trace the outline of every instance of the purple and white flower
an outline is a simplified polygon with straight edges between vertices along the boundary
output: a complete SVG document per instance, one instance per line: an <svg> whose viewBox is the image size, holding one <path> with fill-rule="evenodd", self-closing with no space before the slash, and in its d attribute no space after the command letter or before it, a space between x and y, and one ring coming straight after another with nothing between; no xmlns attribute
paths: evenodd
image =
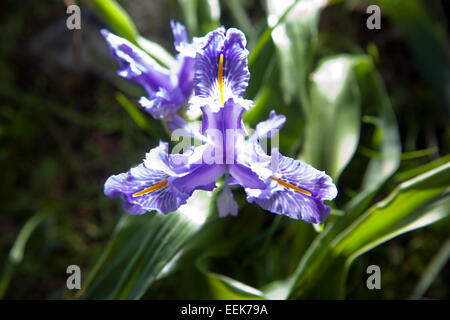
<svg viewBox="0 0 450 320"><path fill-rule="evenodd" d="M141 97L139 101L143 108L156 119L163 120L169 118L183 107L191 95L193 88L195 48L195 38L192 43L188 43L187 35L185 27L181 23L171 21L171 25L174 38L174 43L175 47L178 52L174 65L168 68L161 65L144 51L127 40L116 35L104 29L100 31L110 46L112 56L118 61L119 65L118 75L128 80L141 86L146 92L147 96Z"/></svg>
<svg viewBox="0 0 450 320"><path fill-rule="evenodd" d="M247 54L245 34L236 29L227 29L221 27L209 33L203 38L197 40L197 52L195 56L194 95L189 102L189 108L199 108L203 115L201 131L188 134L199 136L203 144L178 155L168 155L167 144L162 144L148 153L144 163L126 173L110 177L105 185L105 193L111 197L119 196L123 199L125 208L129 213L141 213L151 210L167 213L175 210L189 198L195 190L214 190L217 178L224 177L224 185L221 193L217 198L219 216L237 215L238 207L229 185L236 184L242 186L246 192L248 201L256 203L268 211L312 223L321 223L329 216L331 208L324 204L324 200L333 200L337 194L337 189L329 176L307 164L282 155L274 148L270 156L266 154L260 144L261 138L269 138L284 125L286 118L272 110L268 119L259 123L254 133L249 137L242 120L242 113L251 106L252 102L242 98L250 77L247 65ZM175 41L177 46L181 46L185 43L184 36ZM175 118L180 127L184 126L184 119Z"/></svg>

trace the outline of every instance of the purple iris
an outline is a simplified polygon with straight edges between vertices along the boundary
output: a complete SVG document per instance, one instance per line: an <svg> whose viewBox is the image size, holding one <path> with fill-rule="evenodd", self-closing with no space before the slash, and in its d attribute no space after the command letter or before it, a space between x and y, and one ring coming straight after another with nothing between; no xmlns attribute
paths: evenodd
<svg viewBox="0 0 450 320"><path fill-rule="evenodd" d="M185 202L195 190L214 190L217 178L224 177L224 185L217 199L219 216L237 215L238 206L233 197L230 185L239 185L245 188L249 202L255 202L263 208L272 212L313 223L322 223L328 216L331 208L322 201L335 199L338 191L329 176L307 164L281 155L275 148L269 157L260 145L261 139L270 137L284 125L286 118L272 110L268 119L259 123L254 133L248 137L242 119L242 112L251 107L253 102L243 99L243 94L248 84L249 76L245 35L239 30L220 27L200 39L195 58L194 95L189 102L189 108L199 108L203 115L201 131L194 134L202 137L203 145L190 148L182 154L168 154L167 144L160 143L159 147L151 150L142 164L126 173L110 177L105 184L105 194L110 197L120 196L123 200L125 209L131 214L141 214L147 211L156 210L164 214L173 211Z"/></svg>
<svg viewBox="0 0 450 320"><path fill-rule="evenodd" d="M174 38L175 47L178 52L174 65L167 68L162 66L145 52L125 39L113 34L104 28L101 32L110 46L111 54L119 63L118 75L128 80L141 86L146 92L148 96L141 97L139 101L143 108L156 119L164 120L170 117L183 107L193 91L194 65L195 51L193 43L188 43L187 35L185 27L181 23L171 21L171 25Z"/></svg>

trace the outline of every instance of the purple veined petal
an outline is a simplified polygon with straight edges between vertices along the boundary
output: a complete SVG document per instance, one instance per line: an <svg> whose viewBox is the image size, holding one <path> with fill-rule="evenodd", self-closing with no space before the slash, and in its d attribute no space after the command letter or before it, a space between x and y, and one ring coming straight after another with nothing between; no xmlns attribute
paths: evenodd
<svg viewBox="0 0 450 320"><path fill-rule="evenodd" d="M207 107L202 108L203 115L202 128L202 132L206 134L209 138L217 144L216 152L220 152L220 155L215 157L222 159L220 163L234 164L238 153L236 151L236 144L239 139L247 135L247 134L242 121L242 114L244 110L240 105L236 104L231 97L229 100L225 102L224 107L217 112L213 112Z"/></svg>
<svg viewBox="0 0 450 320"><path fill-rule="evenodd" d="M194 84L195 66L195 58L180 54L177 58L177 62L179 59L179 66L176 72L178 81L177 85L179 89L183 95L186 101L190 97L193 91Z"/></svg>
<svg viewBox="0 0 450 320"><path fill-rule="evenodd" d="M237 29L231 28L227 30L227 32L224 44L223 52L224 56L223 66L224 82L224 86L230 88L233 95L236 95L241 98L247 87L250 76L247 59L249 53L247 49L245 49L247 41L243 32Z"/></svg>
<svg viewBox="0 0 450 320"><path fill-rule="evenodd" d="M223 108L223 104L217 100L212 97L205 98L197 96L192 96L188 102L188 109L191 111L195 111L200 110L207 107L210 112L216 112ZM242 107L246 110L251 109L254 105L252 100L245 99L234 96L232 98L234 102ZM225 102L226 103L227 99Z"/></svg>
<svg viewBox="0 0 450 320"><path fill-rule="evenodd" d="M219 111L222 107L222 105L217 101L211 97L205 98L193 95L189 100L188 103L188 110L191 112L202 114L202 113L201 109L206 108L208 108L211 112L215 112Z"/></svg>
<svg viewBox="0 0 450 320"><path fill-rule="evenodd" d="M237 216L238 212L238 205L234 199L232 192L228 184L228 181L225 181L222 191L217 198L217 206L219 214L219 218L220 216L222 218L227 216L228 215Z"/></svg>
<svg viewBox="0 0 450 320"><path fill-rule="evenodd" d="M270 198L266 199L262 198L248 197L248 202L255 202L264 209L277 214L282 214L294 219L300 219L313 224L321 223L329 216L331 208L323 203L320 199L309 197L309 198L298 193L282 191L275 191Z"/></svg>
<svg viewBox="0 0 450 320"><path fill-rule="evenodd" d="M282 128L286 121L286 117L283 115L277 115L275 111L276 110L272 110L267 120L261 122L256 125L256 129L249 139L250 141L258 139L267 138L271 138L272 134L278 131Z"/></svg>
<svg viewBox="0 0 450 320"><path fill-rule="evenodd" d="M150 95L162 88L168 90L172 89L169 70L159 64L147 54L129 41L114 34L103 28L101 32L103 36L109 44L111 50L111 54L119 63L120 68L117 74L120 76L143 87L149 95Z"/></svg>
<svg viewBox="0 0 450 320"><path fill-rule="evenodd" d="M266 187L266 183L262 180L260 178L256 172L255 172L249 167L242 164L237 163L232 165L228 165L228 171L239 184L247 188L256 189L262 189Z"/></svg>
<svg viewBox="0 0 450 320"><path fill-rule="evenodd" d="M219 177L225 172L226 166L224 165L210 164L212 165L203 164L196 167L196 168L186 175L177 178L173 180L173 186L181 192L181 193L192 194L193 191L199 189L212 191L215 187L215 180Z"/></svg>
<svg viewBox="0 0 450 320"><path fill-rule="evenodd" d="M222 109L215 112L208 107L202 107L203 118L202 123L202 133L204 133L210 129L215 129L220 130L224 135L226 132L226 130L235 130L237 135L238 134L246 136L247 133L243 124L242 117L243 112L244 108L235 102L233 97L226 101Z"/></svg>
<svg viewBox="0 0 450 320"><path fill-rule="evenodd" d="M275 177L280 178L285 181L308 191L314 196L322 200L333 200L337 195L337 189L332 180L325 172L316 169L307 163L287 157L285 157L279 154L279 159L277 171L275 173Z"/></svg>
<svg viewBox="0 0 450 320"><path fill-rule="evenodd" d="M221 105L231 97L235 96L241 98L247 86L250 75L248 69L247 63L248 51L245 47L246 43L245 35L238 29L231 28L226 31L223 26L205 35L203 43L205 44L197 53L195 65L195 75L194 79L195 95L202 98L210 98L214 100L216 104Z"/></svg>
<svg viewBox="0 0 450 320"><path fill-rule="evenodd" d="M160 141L158 146L152 149L147 153L144 162L145 167L150 168L153 170L162 172L169 176L176 176L176 168L172 164L170 160L170 156L168 152L168 143Z"/></svg>
<svg viewBox="0 0 450 320"><path fill-rule="evenodd" d="M152 149L147 153L144 161L145 167L158 171L163 172L169 176L174 177L181 176L194 170L201 164L202 156L207 145L202 145L195 147L191 145L182 153L169 154L168 149L168 143L160 141L159 146Z"/></svg>
<svg viewBox="0 0 450 320"><path fill-rule="evenodd" d="M208 98L210 97L216 99L220 94L218 84L218 73L220 52L222 48L224 37L225 39L225 28L222 26L208 33L204 38L204 45L197 54L195 60L195 69L194 84L195 96L203 98ZM218 99L220 102L220 97Z"/></svg>
<svg viewBox="0 0 450 320"><path fill-rule="evenodd" d="M171 19L171 26L174 38L174 45L178 53L175 66L171 69L172 78L177 78L177 86L187 100L193 91L193 82L195 71L195 64L196 44L188 42L187 33L185 26L179 22L175 22Z"/></svg>
<svg viewBox="0 0 450 320"><path fill-rule="evenodd" d="M265 209L275 213L286 215L295 219L301 219L308 222L315 223L323 222L328 216L331 210L329 206L323 204L323 200L331 200L335 198L337 194L337 189L329 176L307 164L300 161L285 157L274 151L273 156L278 157L277 166L274 168L270 168L271 163L267 163L266 167L251 166L253 170L259 173L260 176L266 176L269 168L272 172L271 176L266 179L266 188L246 188L248 202L255 202Z"/></svg>
<svg viewBox="0 0 450 320"><path fill-rule="evenodd" d="M119 76L127 79L143 87L146 91L148 96L140 98L140 103L144 109L156 119L162 120L174 114L186 104L187 99L191 96L194 85L194 76L195 56L196 48L199 44L199 39L196 40L196 45L187 42L187 38L186 31L183 25L172 21L172 25L175 41L175 45L180 52L170 70L160 65L146 53L125 39L119 37L104 29L101 32L107 41L111 49L111 55L119 61L120 68L118 72Z"/></svg>
<svg viewBox="0 0 450 320"><path fill-rule="evenodd" d="M237 162L244 164L249 167L257 166L263 168L270 167L269 165L273 159L271 156L267 155L257 139L247 140L242 139L237 141L236 148L237 158ZM270 173L266 178L272 173L268 172Z"/></svg>
<svg viewBox="0 0 450 320"><path fill-rule="evenodd" d="M187 45L188 44L188 40L187 33L185 26L179 22L174 22L176 21L172 20L170 22L173 35L174 39L174 43L175 49L179 52L182 50L183 46Z"/></svg>
<svg viewBox="0 0 450 320"><path fill-rule="evenodd" d="M144 109L147 112L155 119L162 120L167 118L175 114L178 110L182 108L185 100L184 96L178 88L176 88L172 91L168 91L161 87L156 93L154 93L148 97L141 97L139 101L140 104Z"/></svg>
<svg viewBox="0 0 450 320"><path fill-rule="evenodd" d="M174 44L175 48L179 53L185 57L189 57L194 59L197 53L197 51L203 47L205 42L205 37L193 37L191 42L188 42L187 32L185 26L179 22L174 22L176 21L171 20L171 27L174 39Z"/></svg>
<svg viewBox="0 0 450 320"><path fill-rule="evenodd" d="M185 203L189 195L180 193L178 190L173 188L171 184L172 178L163 172L154 170L147 168L144 164L140 164L129 171L118 175L114 175L108 178L104 186L104 194L110 198L120 197L123 202L123 206L126 211L131 214L142 214L146 212L155 210L164 214L175 211L178 207Z"/></svg>

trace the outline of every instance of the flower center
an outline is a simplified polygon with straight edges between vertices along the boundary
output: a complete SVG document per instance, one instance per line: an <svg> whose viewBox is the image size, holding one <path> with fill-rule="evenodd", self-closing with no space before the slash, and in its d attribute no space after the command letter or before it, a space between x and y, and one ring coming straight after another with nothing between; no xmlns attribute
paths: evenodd
<svg viewBox="0 0 450 320"><path fill-rule="evenodd" d="M281 185L287 188L292 189L296 191L304 194L310 196L312 195L309 191L302 189L296 186L282 180L274 177L272 176L270 176L270 180L271 179L277 182Z"/></svg>
<svg viewBox="0 0 450 320"><path fill-rule="evenodd" d="M133 194L132 196L135 197L141 196L152 192L160 189L167 185L168 181L169 180L165 180L156 184L146 188L138 192Z"/></svg>

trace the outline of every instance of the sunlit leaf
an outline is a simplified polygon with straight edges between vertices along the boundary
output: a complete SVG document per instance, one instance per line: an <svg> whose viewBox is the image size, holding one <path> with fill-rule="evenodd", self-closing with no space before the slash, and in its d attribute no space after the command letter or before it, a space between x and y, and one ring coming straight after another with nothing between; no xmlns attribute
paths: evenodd
<svg viewBox="0 0 450 320"><path fill-rule="evenodd" d="M285 100L289 101L294 98L300 101L304 110L309 109L307 86L307 79L311 68L312 60L318 37L318 24L320 13L320 9L327 4L327 0L298 1L290 0L285 1L273 0L267 0L267 7L268 25L273 28L271 36L276 49L279 65L281 72L281 83L284 93Z"/></svg>
<svg viewBox="0 0 450 320"><path fill-rule="evenodd" d="M450 184L450 162L431 171L417 177L402 184L385 200L375 205L365 213L344 231L334 242L337 252L341 253L348 257L354 258L381 243L390 239L399 234L427 225L443 218L450 213L450 206L443 206L444 210L440 210L443 204L448 204L450 200L446 194L444 199L434 205L426 206L429 201L439 196ZM439 210L434 209L439 206Z"/></svg>
<svg viewBox="0 0 450 320"><path fill-rule="evenodd" d="M369 202L371 198L384 182L396 172L400 164L401 152L401 147L400 136L397 121L393 109L382 80L369 58L367 57L364 64L356 65L355 69L361 93L362 112L365 118L372 117L376 117L373 123L375 130L371 139L373 144L371 147L375 149L377 153L377 157L371 157L369 161L363 177L360 191L346 206L346 210L350 211L355 207L360 206L361 210ZM360 151L363 147L364 146L360 146Z"/></svg>
<svg viewBox="0 0 450 320"><path fill-rule="evenodd" d="M117 34L138 46L160 63L165 66L171 66L174 61L173 56L169 53L162 46L139 35L138 30L125 10L114 0L95 0L91 1L84 1L93 8L94 12L100 16L113 30Z"/></svg>
<svg viewBox="0 0 450 320"><path fill-rule="evenodd" d="M347 55L328 57L322 61L317 69L311 76L312 81L310 98L311 107L306 117L304 144L301 154L301 158L321 170L325 170L333 179L337 180L340 174L352 157L358 145L361 121L361 98L357 79L354 69L357 63L366 63L366 59L362 57Z"/></svg>
<svg viewBox="0 0 450 320"><path fill-rule="evenodd" d="M379 244L406 232L429 225L450 215L448 203L449 198L445 191L450 183L450 162L431 171L421 175L402 184L386 199L374 205L338 235L334 236L332 226L318 237L302 260L297 271L288 284L292 286L292 291L283 291L291 297L344 298L345 290L345 282L348 269L355 258ZM318 290L322 286L326 286L326 290ZM345 215L338 219L346 219Z"/></svg>
<svg viewBox="0 0 450 320"><path fill-rule="evenodd" d="M210 197L206 192L198 191L189 200L186 205L180 207L178 211L165 215L154 213L149 213L140 216L124 215L119 221L113 236L103 255L99 260L92 271L85 285L85 289L82 295L82 299L138 299L143 295L156 279L160 278L162 274L167 274L175 262L174 258L180 253L194 234L199 231L206 220L210 211Z"/></svg>
<svg viewBox="0 0 450 320"><path fill-rule="evenodd" d="M227 300L257 300L264 299L262 292L254 288L236 280L226 276L212 272L210 272L207 264L208 258L205 256L199 260L197 264L200 270L206 278L208 283L209 287L210 294L212 299Z"/></svg>
<svg viewBox="0 0 450 320"><path fill-rule="evenodd" d="M220 18L221 12L220 5L218 0L178 0L179 5L181 9L188 31L191 36L201 36L206 33L214 29L219 26L220 22Z"/></svg>
<svg viewBox="0 0 450 320"><path fill-rule="evenodd" d="M138 43L136 41L138 34L137 28L125 10L114 0L93 0L91 1L86 1L87 4L92 5L94 9L114 30L118 34L122 37L136 44Z"/></svg>

